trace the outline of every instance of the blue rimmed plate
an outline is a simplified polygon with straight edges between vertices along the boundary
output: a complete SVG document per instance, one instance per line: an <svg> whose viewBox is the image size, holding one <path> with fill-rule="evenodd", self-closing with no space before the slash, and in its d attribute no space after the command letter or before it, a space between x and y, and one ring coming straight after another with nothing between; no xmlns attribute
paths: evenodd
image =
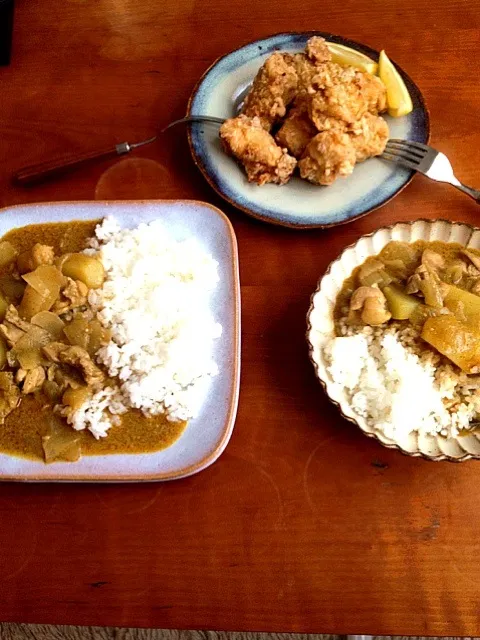
<svg viewBox="0 0 480 640"><path fill-rule="evenodd" d="M191 124L188 135L193 159L204 176L217 193L234 206L255 217L270 223L297 228L327 227L342 224L365 215L386 203L403 189L412 179L414 172L400 168L378 158L373 158L356 166L352 175L345 179L340 179L328 187L319 187L295 177L285 186L269 184L260 187L248 182L242 168L221 149L217 126L202 124ZM316 31L310 32L278 34L246 45L218 59L204 74L193 91L188 107L188 115L207 115L225 118L233 116L235 100L252 81L265 59L275 51L299 52L303 50L308 39L314 35L320 35L328 40L350 47L378 60L378 52L362 44L331 34ZM412 114L396 119L386 116L392 138L400 138L426 143L429 139L430 128L428 112L420 90L404 71L397 67L409 90L414 106Z"/></svg>

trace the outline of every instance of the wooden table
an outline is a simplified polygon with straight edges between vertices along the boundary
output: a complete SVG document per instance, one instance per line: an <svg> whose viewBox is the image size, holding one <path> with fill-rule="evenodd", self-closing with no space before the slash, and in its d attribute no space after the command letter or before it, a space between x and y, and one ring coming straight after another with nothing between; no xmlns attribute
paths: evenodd
<svg viewBox="0 0 480 640"><path fill-rule="evenodd" d="M478 635L480 619L480 566L476 555L480 542L479 463L429 463L386 450L340 419L319 388L307 357L304 333L309 297L320 275L345 244L383 224L420 217L439 217L476 223L480 214L479 206L453 189L418 177L396 200L364 219L333 230L304 232L276 228L255 221L219 201L192 164L182 130L137 154L158 163L146 166L161 176L146 182L146 195L165 198L191 198L213 202L230 216L238 237L241 264L243 342L240 404L234 435L221 460L199 475L174 483L137 485L0 485L0 620L9 621L215 629L394 634ZM280 31L319 29L358 39L378 49L384 47L408 71L423 90L432 115L432 143L450 156L459 177L469 184L480 186L479 0L387 0L312 0L308 3L247 0L41 0L17 0L12 66L0 69L0 197L3 205L35 201L92 199L110 192L99 180L109 162L29 192L9 186L12 170L52 156L149 136L160 125L183 115L192 85L216 57L252 39ZM134 198L143 192L137 176L130 185L118 180L111 195Z"/></svg>

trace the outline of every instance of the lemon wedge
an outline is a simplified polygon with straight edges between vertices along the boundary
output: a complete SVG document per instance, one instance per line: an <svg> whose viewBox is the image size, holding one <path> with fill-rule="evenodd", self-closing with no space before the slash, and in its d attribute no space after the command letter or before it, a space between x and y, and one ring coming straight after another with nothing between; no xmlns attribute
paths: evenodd
<svg viewBox="0 0 480 640"><path fill-rule="evenodd" d="M362 71L370 73L374 75L376 74L378 65L370 58L364 54L354 49L336 43L328 42L327 45L332 55L332 61L343 66L348 65L359 69Z"/></svg>
<svg viewBox="0 0 480 640"><path fill-rule="evenodd" d="M393 117L400 117L409 114L413 109L412 101L407 88L402 78L386 54L384 50L382 50L379 57L378 74L383 83L385 84L387 92L387 97L388 113Z"/></svg>

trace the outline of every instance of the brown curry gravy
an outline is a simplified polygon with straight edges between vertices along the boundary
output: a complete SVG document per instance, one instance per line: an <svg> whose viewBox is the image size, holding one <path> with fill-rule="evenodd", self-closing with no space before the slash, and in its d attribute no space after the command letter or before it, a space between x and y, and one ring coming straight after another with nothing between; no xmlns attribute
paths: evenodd
<svg viewBox="0 0 480 640"><path fill-rule="evenodd" d="M179 438L186 426L187 422L171 423L164 416L146 417L137 410L131 410L121 418L121 424L110 429L106 438L96 440L89 431L80 431L82 454L89 455L154 452L167 448ZM44 459L41 438L48 428L48 421L54 411L43 396L22 396L21 402L18 408L8 415L4 425L0 425L0 452L35 459ZM94 230L100 220L93 221L74 221L66 223L54 223L31 225L12 230L0 239L10 241L20 252L28 250L38 242L53 246L56 254L80 251L85 248L86 240L94 235Z"/></svg>

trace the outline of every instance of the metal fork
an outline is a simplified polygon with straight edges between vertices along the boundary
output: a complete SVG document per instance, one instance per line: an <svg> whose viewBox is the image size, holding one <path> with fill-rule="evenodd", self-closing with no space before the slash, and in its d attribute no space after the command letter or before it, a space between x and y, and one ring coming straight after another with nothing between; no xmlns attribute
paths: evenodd
<svg viewBox="0 0 480 640"><path fill-rule="evenodd" d="M450 184L468 195L480 205L480 191L467 186L461 183L455 176L450 162L444 154L427 145L417 142L398 139L390 139L387 143L385 150L381 157L405 167L416 171L422 173L433 180Z"/></svg>

